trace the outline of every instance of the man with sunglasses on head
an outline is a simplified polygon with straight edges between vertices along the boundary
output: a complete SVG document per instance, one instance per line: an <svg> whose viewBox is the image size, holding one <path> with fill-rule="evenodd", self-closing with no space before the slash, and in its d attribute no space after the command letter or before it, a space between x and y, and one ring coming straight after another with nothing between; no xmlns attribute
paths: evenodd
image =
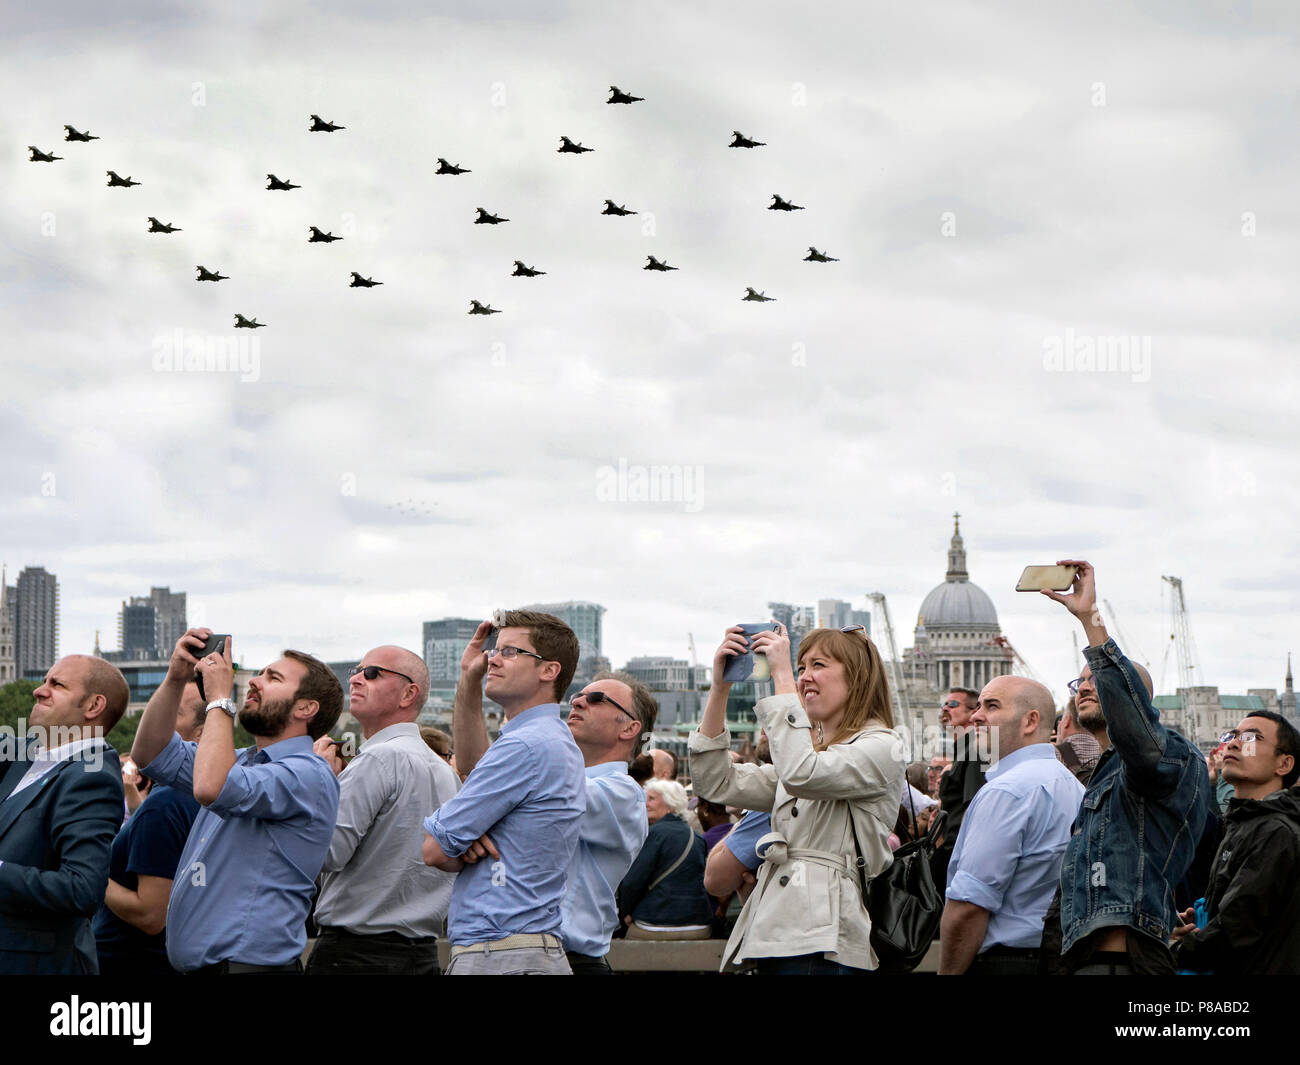
<svg viewBox="0 0 1300 1065"><path fill-rule="evenodd" d="M1168 945L1175 914L1174 889L1188 871L1206 822L1211 789L1204 758L1192 742L1163 724L1152 700L1153 686L1148 671L1126 658L1109 636L1097 609L1094 570L1085 560L1067 560L1057 564L1077 566L1070 594L1047 590L1041 593L1064 605L1081 622L1088 640L1082 674L1071 686L1081 725L1093 732L1103 751L1090 779L1062 864L1059 921L1061 942L1060 967L1064 972L1088 975L1175 974L1174 961ZM1053 910L1049 908L1044 935L1044 965L1052 970L1049 947L1056 937Z"/></svg>
<svg viewBox="0 0 1300 1065"><path fill-rule="evenodd" d="M628 774L628 763L635 757L656 723L658 705L646 686L627 674L603 672L570 700L569 728L584 758L586 777L586 806L578 846L568 872L567 887L562 909L561 937L574 975L608 975L611 971L605 957L618 922L616 890L644 844L649 830L644 791Z"/></svg>
<svg viewBox="0 0 1300 1065"><path fill-rule="evenodd" d="M398 646L382 646L367 652L350 677L350 711L362 728L363 741L357 754L345 765L337 742L323 735L313 747L339 777L340 793L337 821L322 873L315 917L322 929L307 965L307 975L438 975L437 940L447 913L455 876L415 861L423 838L423 819L455 795L461 784L452 768L429 748L421 736L417 720L428 694L429 674L421 657Z"/></svg>
<svg viewBox="0 0 1300 1065"><path fill-rule="evenodd" d="M1178 969L1225 975L1300 974L1300 854L1300 790L1294 786L1300 774L1300 735L1293 724L1276 712L1261 710L1250 714L1219 741L1224 744L1222 774L1235 789L1225 817L1225 832L1215 858L1206 898L1206 921L1197 928L1194 908L1185 909L1173 931Z"/></svg>
<svg viewBox="0 0 1300 1065"><path fill-rule="evenodd" d="M562 718L560 702L573 677L580 653L576 635L560 618L534 611L507 611L497 616L497 646L485 649L494 622L481 622L463 656L453 712L453 738L459 770L466 776L461 792L425 820L424 862L457 875L450 902L448 933L452 946L447 975L511 974L566 975L572 972L559 934L567 871L577 847L586 801L583 756ZM498 740L489 747L482 709L483 691L506 713Z"/></svg>

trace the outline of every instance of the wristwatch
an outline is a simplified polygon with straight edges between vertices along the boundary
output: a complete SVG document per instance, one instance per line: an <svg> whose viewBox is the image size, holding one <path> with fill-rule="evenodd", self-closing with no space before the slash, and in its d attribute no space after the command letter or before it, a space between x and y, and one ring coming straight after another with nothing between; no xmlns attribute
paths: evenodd
<svg viewBox="0 0 1300 1065"><path fill-rule="evenodd" d="M234 700L230 697L213 701L208 703L205 711L210 712L214 709L220 709L226 712L233 720L237 715L237 708Z"/></svg>

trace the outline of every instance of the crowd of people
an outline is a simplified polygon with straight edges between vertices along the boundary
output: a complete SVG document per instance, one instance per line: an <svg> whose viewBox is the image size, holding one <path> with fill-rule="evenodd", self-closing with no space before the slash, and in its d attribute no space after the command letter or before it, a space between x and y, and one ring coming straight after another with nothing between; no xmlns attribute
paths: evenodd
<svg viewBox="0 0 1300 1065"><path fill-rule="evenodd" d="M793 666L787 632L727 629L717 649L707 703L683 768L667 750L642 751L658 716L654 694L629 674L603 672L565 700L578 664L578 638L560 619L540 612L508 611L480 624L462 656L450 735L417 725L430 685L423 658L395 645L367 651L349 679L350 711L363 732L359 748L331 737L343 708L343 687L323 661L290 649L248 681L242 708L236 707L232 641L209 651L210 630L193 628L176 643L165 678L143 711L127 763L102 740L126 710L130 692L119 670L99 658L73 655L57 661L35 693L30 736L0 761L0 973L439 974L439 938L449 941L445 974L610 974L610 941L726 939L721 968L771 974L855 975L881 968L866 887L890 868L898 847L928 839L928 871L942 896L937 969L944 974L1300 973L1300 733L1279 713L1252 711L1209 757L1159 720L1149 675L1118 649L1098 614L1093 567L1078 560L1070 593L1047 592L1084 627L1086 664L1061 715L1047 687L1020 676L997 676L980 691L953 687L940 708L951 752L908 765L880 655L862 626L814 630L801 640ZM749 654L766 656L773 692L753 707L762 736L752 752L727 730L728 663ZM505 713L497 739L488 737L484 695ZM236 750L236 721L256 742Z"/></svg>

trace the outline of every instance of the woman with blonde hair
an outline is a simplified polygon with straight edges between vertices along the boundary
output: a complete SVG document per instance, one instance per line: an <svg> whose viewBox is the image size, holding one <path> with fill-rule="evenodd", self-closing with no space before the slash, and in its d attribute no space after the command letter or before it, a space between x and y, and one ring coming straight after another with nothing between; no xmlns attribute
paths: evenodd
<svg viewBox="0 0 1300 1065"><path fill-rule="evenodd" d="M747 637L739 625L728 630L712 661L714 681L700 726L688 741L695 792L714 801L771 813L772 831L757 842L756 852L765 859L724 954L723 969L753 960L761 973L851 973L875 969L879 963L870 945L871 921L861 893L860 865L867 879L880 874L892 861L888 838L899 811L904 782L904 746L896 732L882 658L862 627L812 630L800 643L796 681L785 627ZM735 764L729 756L731 740L725 721L730 684L722 679L730 658L750 652L766 655L775 694L759 701L754 710L770 744L772 765Z"/></svg>

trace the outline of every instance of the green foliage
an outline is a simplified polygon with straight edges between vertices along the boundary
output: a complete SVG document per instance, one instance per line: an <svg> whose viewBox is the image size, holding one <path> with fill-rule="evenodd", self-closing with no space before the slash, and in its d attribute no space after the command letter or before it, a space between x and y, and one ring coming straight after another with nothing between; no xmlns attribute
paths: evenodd
<svg viewBox="0 0 1300 1065"><path fill-rule="evenodd" d="M36 681L17 680L0 687L0 726L16 729L20 720L25 723L34 704L33 693L39 685Z"/></svg>

